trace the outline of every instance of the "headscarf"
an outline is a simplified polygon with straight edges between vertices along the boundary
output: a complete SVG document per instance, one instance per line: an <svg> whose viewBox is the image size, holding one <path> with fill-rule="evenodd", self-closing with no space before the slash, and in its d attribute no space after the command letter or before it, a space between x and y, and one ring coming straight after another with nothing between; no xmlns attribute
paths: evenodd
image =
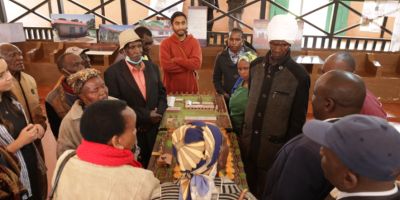
<svg viewBox="0 0 400 200"><path fill-rule="evenodd" d="M257 54L255 52L251 51L246 51L248 52L245 52L239 55L239 58L238 63L242 60L246 61L246 62L250 63L257 58Z"/></svg>
<svg viewBox="0 0 400 200"><path fill-rule="evenodd" d="M281 40L285 41L290 44L294 44L294 42L296 39L298 31L298 26L297 22L293 16L287 15L275 15L271 20L268 25L267 29L268 41L277 40Z"/></svg>
<svg viewBox="0 0 400 200"><path fill-rule="evenodd" d="M184 125L175 130L172 135L173 152L177 159L182 175L179 181L180 183L180 199L186 200L205 199L210 199L212 190L214 187L214 179L216 172L216 168L220 150L222 145L223 137L218 127L214 125L198 121L197 121Z"/></svg>
<svg viewBox="0 0 400 200"><path fill-rule="evenodd" d="M96 77L100 77L100 71L97 70L92 68L87 68L82 70L81 70L71 75L67 78L67 83L72 87L74 92L76 95L80 94L81 90L86 82L90 79Z"/></svg>

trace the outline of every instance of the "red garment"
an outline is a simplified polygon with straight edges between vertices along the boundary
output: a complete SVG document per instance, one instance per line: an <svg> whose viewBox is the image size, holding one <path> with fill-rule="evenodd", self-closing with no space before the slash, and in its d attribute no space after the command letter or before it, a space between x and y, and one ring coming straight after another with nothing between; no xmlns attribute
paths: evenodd
<svg viewBox="0 0 400 200"><path fill-rule="evenodd" d="M130 165L134 167L143 167L139 162L135 160L133 153L129 150L115 148L108 145L87 141L83 139L81 144L78 147L76 151L77 155L81 160L95 164L106 166L115 166Z"/></svg>
<svg viewBox="0 0 400 200"><path fill-rule="evenodd" d="M370 115L380 117L386 119L387 119L387 115L385 111L383 110L381 102L374 96L372 92L370 92L367 88L366 93L366 95L364 103L362 108L360 114Z"/></svg>
<svg viewBox="0 0 400 200"><path fill-rule="evenodd" d="M136 83L141 93L145 100L147 99L146 88L146 84L144 72L145 66L144 62L141 62L140 64L141 66L139 70L130 63L126 61L126 63L130 71L132 76Z"/></svg>
<svg viewBox="0 0 400 200"><path fill-rule="evenodd" d="M73 88L67 83L66 78L63 78L62 82L61 83L63 88L66 92L70 94L74 94Z"/></svg>
<svg viewBox="0 0 400 200"><path fill-rule="evenodd" d="M184 41L179 41L178 37L174 34L171 36L163 40L160 45L160 61L161 67L163 71L163 82L165 86L168 93L198 93L198 86L196 74L195 70L201 69L202 59L202 53L200 45L197 39L196 39L191 35L187 35Z"/></svg>

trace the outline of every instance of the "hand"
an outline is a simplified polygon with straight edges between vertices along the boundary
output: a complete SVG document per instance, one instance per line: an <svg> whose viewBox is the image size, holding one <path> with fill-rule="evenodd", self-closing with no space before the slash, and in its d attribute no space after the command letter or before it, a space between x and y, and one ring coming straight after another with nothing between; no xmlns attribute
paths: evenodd
<svg viewBox="0 0 400 200"><path fill-rule="evenodd" d="M35 124L34 127L35 128L37 129L38 139L42 139L45 133L45 129L41 126L43 125L37 124Z"/></svg>
<svg viewBox="0 0 400 200"><path fill-rule="evenodd" d="M161 121L162 117L163 116L157 113L157 108L156 108L150 112L150 119L153 124L159 123Z"/></svg>
<svg viewBox="0 0 400 200"><path fill-rule="evenodd" d="M33 124L29 124L23 129L22 129L17 139L16 140L20 145L21 148L26 145L31 143L38 138L38 131Z"/></svg>

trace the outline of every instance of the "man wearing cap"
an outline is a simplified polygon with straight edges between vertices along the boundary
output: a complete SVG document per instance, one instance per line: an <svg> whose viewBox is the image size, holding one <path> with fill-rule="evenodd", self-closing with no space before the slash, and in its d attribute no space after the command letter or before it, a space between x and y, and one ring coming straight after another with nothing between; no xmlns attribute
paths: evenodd
<svg viewBox="0 0 400 200"><path fill-rule="evenodd" d="M86 68L90 68L91 66L91 61L89 57L85 52L89 51L91 49L85 48L81 48L74 46L70 47L65 50L65 53L72 53L81 57L84 62L85 69Z"/></svg>
<svg viewBox="0 0 400 200"><path fill-rule="evenodd" d="M320 145L309 139L302 134L300 134L285 144L279 152L275 161L270 169L266 178L266 184L263 196L263 199L278 199L282 200L301 199L324 199L334 187L325 178L320 163L320 154L319 156ZM365 85L361 78L349 72L338 70L333 70L324 74L316 81L312 101L313 114L315 119L322 120L333 123L342 117L347 115L359 113L363 104L365 96Z"/></svg>
<svg viewBox="0 0 400 200"><path fill-rule="evenodd" d="M326 59L324 64L322 67L322 73L329 72L327 71L338 69L347 71L353 73L355 73L356 67L356 62L353 57L349 53L345 52L338 52L333 54L332 54ZM366 90L366 95L365 99L364 104L360 112L360 114L371 115L379 117L386 119L387 115L382 106L382 103L376 98L372 92L367 89Z"/></svg>
<svg viewBox="0 0 400 200"><path fill-rule="evenodd" d="M45 100L46 111L50 127L56 139L58 138L59 129L61 122L65 115L66 115L77 98L71 86L67 82L67 78L72 74L76 73L76 72L85 68L84 63L81 57L75 54L71 53L63 53L57 60L57 65L58 69L62 75L59 79L56 84L53 88L48 94Z"/></svg>
<svg viewBox="0 0 400 200"><path fill-rule="evenodd" d="M197 39L196 39L191 35L187 33L187 18L185 14L178 11L171 16L171 24L174 34L162 41L160 45L160 64L163 71L163 82L168 93L190 93L194 94L198 92L197 72L195 70L201 69L202 59L202 53L200 45Z"/></svg>
<svg viewBox="0 0 400 200"><path fill-rule="evenodd" d="M165 89L160 78L160 73L158 67L150 61L143 60L143 48L142 41L132 28L122 32L119 36L119 49L126 57L122 60L112 65L105 71L104 76L105 82L109 90L109 95L126 101L129 106L134 109L137 115L137 130L138 144L141 149L141 153L139 160L145 168L149 161L155 140L159 124L167 107L166 94Z"/></svg>
<svg viewBox="0 0 400 200"><path fill-rule="evenodd" d="M335 123L331 123L317 120L313 120L305 124L303 130L305 135L322 146L320 152L322 158L321 163L325 176L339 191L337 199L344 200L396 200L400 199L400 194L398 186L396 184L396 179L400 174L400 133L384 119L378 117L357 114L344 117Z"/></svg>
<svg viewBox="0 0 400 200"><path fill-rule="evenodd" d="M301 129L305 121L307 111L310 80L309 76L304 67L294 62L290 56L290 46L293 44L297 34L297 23L295 19L285 15L277 15L270 22L267 29L268 37L271 48L266 56L259 58L252 62L251 68L248 105L246 111L242 134L239 139L242 156L244 160L245 168L250 190L257 198L261 197L264 187L266 174L273 162L278 151L288 140L301 133Z"/></svg>

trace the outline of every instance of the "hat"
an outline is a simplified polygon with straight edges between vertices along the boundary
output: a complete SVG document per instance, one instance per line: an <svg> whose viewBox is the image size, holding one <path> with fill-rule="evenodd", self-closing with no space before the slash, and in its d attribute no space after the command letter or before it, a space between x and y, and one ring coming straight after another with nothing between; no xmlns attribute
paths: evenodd
<svg viewBox="0 0 400 200"><path fill-rule="evenodd" d="M119 35L119 50L123 49L125 46L127 44L131 42L138 41L136 40L141 40L141 39L136 33L133 29L129 29L122 31Z"/></svg>
<svg viewBox="0 0 400 200"><path fill-rule="evenodd" d="M100 71L97 70L92 68L86 68L84 69L79 71L71 75L67 78L67 83L72 87L75 94L79 94L85 83L90 79L96 77L100 77Z"/></svg>
<svg viewBox="0 0 400 200"><path fill-rule="evenodd" d="M76 46L74 46L67 48L65 51L65 53L71 53L79 56L83 53L90 50L91 49L85 48L80 48Z"/></svg>
<svg viewBox="0 0 400 200"><path fill-rule="evenodd" d="M257 58L257 54L255 52L251 51L246 51L248 52L245 52L239 55L239 57L238 64L239 62L239 61L244 60L249 63L250 63Z"/></svg>
<svg viewBox="0 0 400 200"><path fill-rule="evenodd" d="M303 130L304 134L311 139L334 152L343 163L352 171L362 176L378 181L393 181L400 172L400 133L384 119L378 117L357 114L344 117L334 123L316 120L309 121L304 125Z"/></svg>
<svg viewBox="0 0 400 200"><path fill-rule="evenodd" d="M287 15L275 15L271 20L268 25L267 29L268 41L278 40L282 40L285 41L290 44L294 44L294 42L297 36L298 31L298 27L297 22L293 16Z"/></svg>
<svg viewBox="0 0 400 200"><path fill-rule="evenodd" d="M193 190L190 185L196 185L197 192L203 198L212 191L210 188L213 184L213 176L211 179L209 176L212 170L216 170L216 164L219 157L219 154L222 144L223 137L221 132L217 126L199 121L194 121L189 124L181 126L172 133L173 152L177 159L181 172L183 172L180 182L180 199L189 199L196 194L191 194ZM202 182L204 184L198 184L198 182Z"/></svg>

